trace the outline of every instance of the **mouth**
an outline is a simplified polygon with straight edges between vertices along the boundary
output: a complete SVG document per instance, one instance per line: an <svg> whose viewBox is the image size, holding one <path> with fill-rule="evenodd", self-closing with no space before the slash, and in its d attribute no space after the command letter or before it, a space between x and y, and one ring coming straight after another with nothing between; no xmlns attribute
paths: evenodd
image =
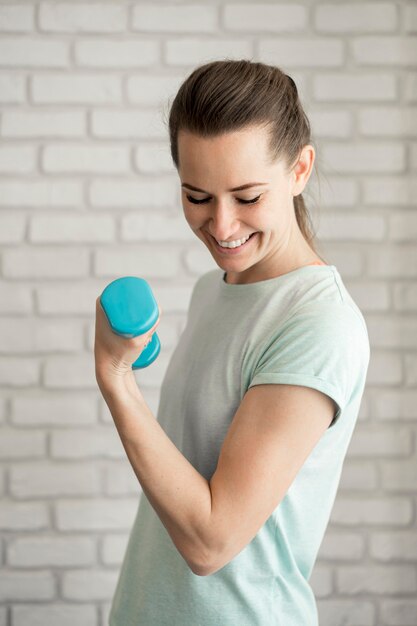
<svg viewBox="0 0 417 626"><path fill-rule="evenodd" d="M217 251L221 254L229 256L238 254L245 250L251 246L253 241L259 233L259 230L250 235L248 240L244 243L234 248L229 248L220 246L215 238L210 234L209 234L214 244Z"/></svg>

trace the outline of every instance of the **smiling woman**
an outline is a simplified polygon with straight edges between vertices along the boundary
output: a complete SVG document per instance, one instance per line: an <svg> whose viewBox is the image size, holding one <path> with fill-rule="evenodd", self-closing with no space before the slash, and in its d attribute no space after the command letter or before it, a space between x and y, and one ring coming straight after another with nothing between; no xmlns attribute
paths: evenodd
<svg viewBox="0 0 417 626"><path fill-rule="evenodd" d="M218 267L200 276L193 288L186 324L163 377L156 423L147 414L136 422L137 440L131 435L128 445L143 491L110 611L110 626L126 624L203 626L318 626L317 606L309 580L333 505L346 452L359 412L370 354L366 322L335 267L318 256L302 195L314 166L315 150L310 141L310 128L292 79L276 67L246 60L224 60L201 65L183 82L172 104L169 119L171 154L181 182L184 217L195 235L206 246Z"/></svg>

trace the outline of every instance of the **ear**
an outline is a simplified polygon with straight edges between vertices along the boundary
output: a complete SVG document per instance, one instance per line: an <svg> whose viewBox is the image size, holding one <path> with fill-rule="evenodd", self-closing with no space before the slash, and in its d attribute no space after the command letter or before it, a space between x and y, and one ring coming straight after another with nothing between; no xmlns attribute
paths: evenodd
<svg viewBox="0 0 417 626"><path fill-rule="evenodd" d="M315 159L315 149L310 143L309 145L304 146L302 150L298 161L294 167L293 172L294 179L292 192L294 196L301 194L305 187L312 172Z"/></svg>

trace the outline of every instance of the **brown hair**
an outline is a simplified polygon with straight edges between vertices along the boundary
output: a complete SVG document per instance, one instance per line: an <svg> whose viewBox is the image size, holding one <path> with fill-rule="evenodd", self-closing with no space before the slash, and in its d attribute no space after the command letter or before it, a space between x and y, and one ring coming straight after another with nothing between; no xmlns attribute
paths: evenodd
<svg viewBox="0 0 417 626"><path fill-rule="evenodd" d="M178 141L179 130L185 130L204 137L210 137L252 126L259 125L268 128L270 138L268 146L272 164L279 157L283 159L288 173L297 162L301 151L304 146L311 143L311 131L309 122L300 102L296 85L292 78L275 66L247 60L231 60L227 59L206 63L194 69L181 85L173 101L169 112L168 123L171 155L177 171L179 166ZM302 195L294 196L294 210L299 227L303 235L316 254L315 237L309 214Z"/></svg>

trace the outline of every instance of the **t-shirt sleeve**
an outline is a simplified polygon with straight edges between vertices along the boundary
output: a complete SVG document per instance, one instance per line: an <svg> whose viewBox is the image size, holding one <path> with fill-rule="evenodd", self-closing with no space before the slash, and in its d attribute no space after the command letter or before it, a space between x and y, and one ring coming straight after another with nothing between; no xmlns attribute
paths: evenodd
<svg viewBox="0 0 417 626"><path fill-rule="evenodd" d="M318 390L330 396L337 403L337 410L330 426L334 425L359 385L363 385L369 361L369 341L366 325L363 319L349 304L342 302L327 302L321 301L302 306L283 324L277 324L277 329L268 338L258 354L249 388L255 385L279 383L307 386Z"/></svg>

